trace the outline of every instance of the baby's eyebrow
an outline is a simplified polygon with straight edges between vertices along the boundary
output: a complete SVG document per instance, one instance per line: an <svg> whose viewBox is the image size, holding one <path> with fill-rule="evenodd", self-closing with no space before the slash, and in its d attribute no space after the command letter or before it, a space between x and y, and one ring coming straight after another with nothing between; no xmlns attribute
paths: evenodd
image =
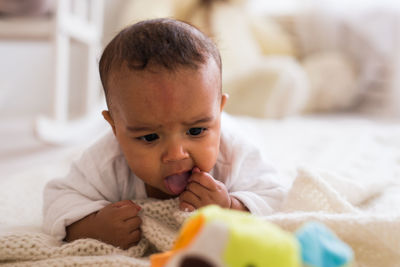
<svg viewBox="0 0 400 267"><path fill-rule="evenodd" d="M132 132L143 132L154 131L160 128L160 126L154 126L156 127L150 126L126 126L126 130Z"/></svg>
<svg viewBox="0 0 400 267"><path fill-rule="evenodd" d="M193 121L189 122L183 122L184 125L188 126L197 124L206 123L214 120L214 117L212 116L207 116L209 117L205 117L198 119L194 119Z"/></svg>
<svg viewBox="0 0 400 267"><path fill-rule="evenodd" d="M136 126L126 126L126 130L132 132L148 132L155 131L163 127L160 125L155 126L147 125L138 125ZM203 123L206 123L214 120L214 116L209 116L198 119L193 119L192 121L188 122L183 122L182 124L186 126L190 126Z"/></svg>

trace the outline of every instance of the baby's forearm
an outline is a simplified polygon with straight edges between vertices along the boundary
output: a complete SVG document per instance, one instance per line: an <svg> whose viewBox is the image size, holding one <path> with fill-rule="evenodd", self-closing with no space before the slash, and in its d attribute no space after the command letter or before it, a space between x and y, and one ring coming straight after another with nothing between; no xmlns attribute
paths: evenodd
<svg viewBox="0 0 400 267"><path fill-rule="evenodd" d="M231 200L231 204L230 209L238 210L243 211L247 211L247 212L249 211L247 207L239 200L235 197L234 196L230 196Z"/></svg>
<svg viewBox="0 0 400 267"><path fill-rule="evenodd" d="M95 228L95 223L94 221L95 213L93 213L76 222L66 227L66 234L65 241L69 242L73 241L77 239L86 238L91 238L98 239L98 238L94 230Z"/></svg>

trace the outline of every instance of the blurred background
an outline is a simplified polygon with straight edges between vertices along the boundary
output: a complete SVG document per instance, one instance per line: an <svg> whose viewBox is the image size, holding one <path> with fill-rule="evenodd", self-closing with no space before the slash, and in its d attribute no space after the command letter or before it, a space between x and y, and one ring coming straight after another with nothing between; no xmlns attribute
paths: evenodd
<svg viewBox="0 0 400 267"><path fill-rule="evenodd" d="M111 1L93 0L0 0L0 173L8 174L46 162L53 163L67 155L72 157L108 128L99 113L105 106L97 71L97 63L102 49L118 31L125 26L143 19L159 17L172 17L193 23L212 38L220 49L223 62L223 90L231 95L225 111L237 115L278 120L294 116L322 116L334 114L358 116L395 121L400 120L400 1L394 0L286 0L275 1L255 0L115 0Z"/></svg>

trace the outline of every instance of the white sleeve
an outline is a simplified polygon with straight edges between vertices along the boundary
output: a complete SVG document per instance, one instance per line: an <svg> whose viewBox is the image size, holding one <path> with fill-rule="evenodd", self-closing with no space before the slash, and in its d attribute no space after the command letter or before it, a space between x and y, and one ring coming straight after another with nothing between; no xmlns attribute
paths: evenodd
<svg viewBox="0 0 400 267"><path fill-rule="evenodd" d="M60 240L64 239L66 234L65 228L69 225L106 206L112 202L120 201L121 197L124 193L122 188L127 186L129 173L127 165L121 160L113 160L109 161L109 166L99 166L93 158L92 154L88 151L83 154L81 159L73 164L69 173L65 178L53 180L47 184L44 190L43 219L43 231L55 237Z"/></svg>
<svg viewBox="0 0 400 267"><path fill-rule="evenodd" d="M267 162L263 157L258 149L251 144L238 142L233 143L231 149L231 172L226 182L230 194L240 200L249 210L252 214L259 215L267 215L278 210L286 193L286 189L280 184L278 172L272 167L272 164Z"/></svg>

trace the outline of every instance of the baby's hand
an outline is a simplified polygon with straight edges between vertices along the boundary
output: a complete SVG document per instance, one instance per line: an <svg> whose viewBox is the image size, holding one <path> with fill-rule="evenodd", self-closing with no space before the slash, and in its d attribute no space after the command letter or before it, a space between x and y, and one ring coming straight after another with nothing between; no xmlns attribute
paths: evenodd
<svg viewBox="0 0 400 267"><path fill-rule="evenodd" d="M129 200L124 200L109 205L95 213L93 220L96 223L93 225L96 236L97 239L121 248L126 249L138 243L141 237L141 232L140 227L142 222L138 214L141 208Z"/></svg>
<svg viewBox="0 0 400 267"><path fill-rule="evenodd" d="M211 175L205 172L200 171L199 167L195 167L192 172L190 179L185 191L181 193L179 198L180 202L180 210L192 211L199 208L207 205L214 204L218 205L224 208L230 208L232 203L231 196L230 196L226 187L223 183L219 181L214 179Z"/></svg>

